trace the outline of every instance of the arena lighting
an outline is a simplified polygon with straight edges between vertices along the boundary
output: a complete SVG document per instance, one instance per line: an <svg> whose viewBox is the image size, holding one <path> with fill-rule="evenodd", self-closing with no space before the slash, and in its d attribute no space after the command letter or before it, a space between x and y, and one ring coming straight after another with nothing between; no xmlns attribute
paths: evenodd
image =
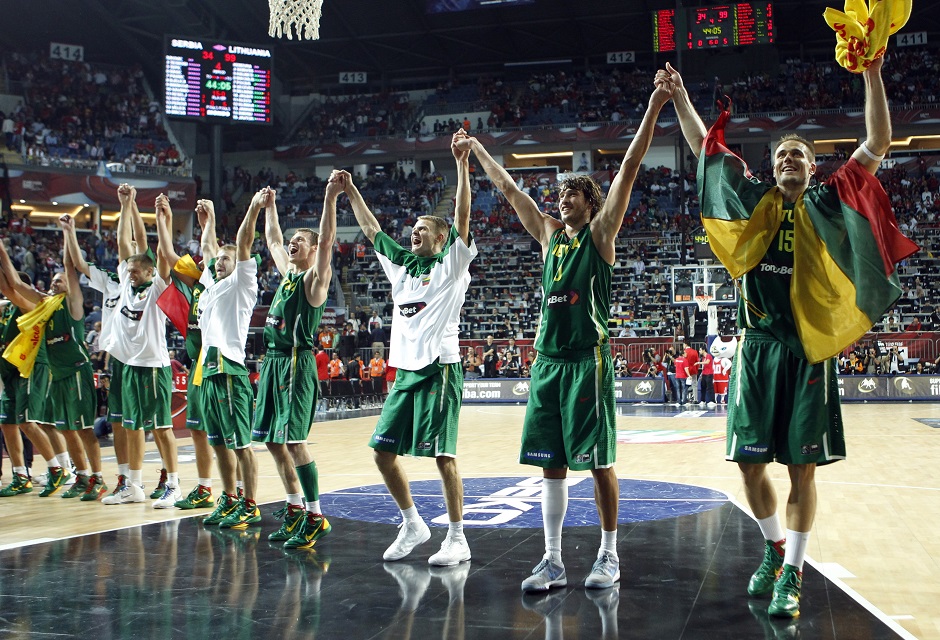
<svg viewBox="0 0 940 640"><path fill-rule="evenodd" d="M858 140L855 138L845 138L841 139L829 139L815 140L813 141L814 145L829 144L852 143L858 144Z"/></svg>
<svg viewBox="0 0 940 640"><path fill-rule="evenodd" d="M573 60L569 59L556 59L554 60L526 61L524 62L514 62L504 63L504 67L516 67L540 65L570 64Z"/></svg>
<svg viewBox="0 0 940 640"><path fill-rule="evenodd" d="M940 136L930 135L915 135L913 136L908 136L903 138L893 139L890 146L892 147L910 146L911 143L916 140L933 140L940 143Z"/></svg>
<svg viewBox="0 0 940 640"><path fill-rule="evenodd" d="M512 157L516 159L531 159L536 158L559 157L573 157L573 152L569 151L567 152L554 152L542 153L520 154L511 154Z"/></svg>
<svg viewBox="0 0 940 640"><path fill-rule="evenodd" d="M117 222L119 216L119 212L115 212L111 213L102 213L101 218L102 221L111 222ZM155 220L155 213L149 213L141 211L140 214L143 219L148 221Z"/></svg>

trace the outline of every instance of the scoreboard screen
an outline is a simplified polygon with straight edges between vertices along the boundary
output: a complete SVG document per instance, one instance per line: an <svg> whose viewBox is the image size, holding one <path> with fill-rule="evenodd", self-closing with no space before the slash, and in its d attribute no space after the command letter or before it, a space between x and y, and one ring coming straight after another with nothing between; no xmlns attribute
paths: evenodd
<svg viewBox="0 0 940 640"><path fill-rule="evenodd" d="M272 124L271 106L272 52L270 48L210 40L198 40L183 38L167 38L165 50L165 112L167 116L196 118L213 121Z"/></svg>
<svg viewBox="0 0 940 640"><path fill-rule="evenodd" d="M690 9L685 12L686 25L676 25L675 11L671 9L654 12L654 50L658 52L674 51L678 45L688 49L705 49L771 43L775 42L775 29L772 2L749 2Z"/></svg>

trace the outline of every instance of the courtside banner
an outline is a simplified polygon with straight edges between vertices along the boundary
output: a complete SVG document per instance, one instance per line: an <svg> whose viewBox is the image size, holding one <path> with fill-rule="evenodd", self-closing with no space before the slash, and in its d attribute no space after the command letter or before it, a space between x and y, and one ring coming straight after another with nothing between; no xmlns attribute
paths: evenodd
<svg viewBox="0 0 940 640"><path fill-rule="evenodd" d="M528 400L530 379L476 379L463 381L463 402L470 403L514 402L520 403ZM615 380L614 392L617 403L648 402L664 402L664 389L663 380L659 378L636 377Z"/></svg>
<svg viewBox="0 0 940 640"><path fill-rule="evenodd" d="M940 377L929 375L909 375L901 374L893 376L839 376L839 388L840 398L844 401L888 401L911 400L940 400Z"/></svg>

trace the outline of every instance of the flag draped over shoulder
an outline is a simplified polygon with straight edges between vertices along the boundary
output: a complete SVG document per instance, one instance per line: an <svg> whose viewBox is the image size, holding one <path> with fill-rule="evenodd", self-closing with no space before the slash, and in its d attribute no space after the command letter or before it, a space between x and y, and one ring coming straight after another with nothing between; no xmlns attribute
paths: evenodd
<svg viewBox="0 0 940 640"><path fill-rule="evenodd" d="M824 18L828 24L836 33L837 38L835 56L838 63L850 72L860 73L869 67L872 61L884 55L889 38L907 23L912 9L912 0L845 0L844 11L828 8L824 11Z"/></svg>
<svg viewBox="0 0 940 640"><path fill-rule="evenodd" d="M174 273L178 273L198 281L202 273L191 256L187 254L179 259L171 272L172 286L167 287L157 299L157 304L185 340L187 334L189 313L192 297L191 289L183 284L176 277Z"/></svg>
<svg viewBox="0 0 940 640"><path fill-rule="evenodd" d="M20 331L17 337L12 340L3 353L3 357L18 369L21 377L28 378L32 372L35 362L43 340L46 325L53 313L61 307L66 294L59 294L45 298L31 311L20 316L17 320L17 325Z"/></svg>
<svg viewBox="0 0 940 640"><path fill-rule="evenodd" d="M870 330L902 293L894 266L919 248L900 232L886 193L878 180L852 158L822 186L807 189L794 205L794 264L790 289L790 300L798 335L808 361L816 363L835 355ZM707 134L697 173L703 221L713 251L734 278L738 278L758 265L774 240L784 215L782 195L776 187L752 177L744 161L725 146L724 129L730 115L730 104Z"/></svg>

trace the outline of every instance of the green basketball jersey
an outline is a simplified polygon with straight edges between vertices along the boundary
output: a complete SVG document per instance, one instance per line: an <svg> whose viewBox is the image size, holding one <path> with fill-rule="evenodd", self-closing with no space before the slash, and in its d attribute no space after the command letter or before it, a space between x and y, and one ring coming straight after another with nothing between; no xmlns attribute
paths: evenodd
<svg viewBox="0 0 940 640"><path fill-rule="evenodd" d="M19 334L19 330L16 322L21 314L20 309L13 304L10 303L4 306L0 319L0 355L7 347ZM0 356L0 374L7 375L18 375L18 371L14 365Z"/></svg>
<svg viewBox="0 0 940 640"><path fill-rule="evenodd" d="M798 357L805 358L805 354L797 332L790 300L790 290L794 261L794 209L792 204L785 204L783 220L775 238L759 264L741 278L741 298L738 305L737 321L740 328L755 328L769 333L786 346Z"/></svg>
<svg viewBox="0 0 940 640"><path fill-rule="evenodd" d="M534 346L537 352L560 357L607 343L609 339L608 325L613 267L601 257L593 242L590 225L585 225L575 238L569 238L563 229L556 230L550 241L542 277L543 294L540 320Z"/></svg>
<svg viewBox="0 0 940 640"><path fill-rule="evenodd" d="M89 357L84 343L85 331L83 320L75 320L69 312L67 302L63 301L62 306L53 313L46 325L44 334L49 367L53 380L58 380L74 374L76 370L89 361Z"/></svg>
<svg viewBox="0 0 940 640"><path fill-rule="evenodd" d="M185 340L185 345L188 356L194 360L198 358L200 350L202 346L202 336L198 321L198 308L200 296L205 289L205 287L202 283L197 281L191 289L184 284L180 288L189 301L189 311L187 319L187 332Z"/></svg>
<svg viewBox="0 0 940 640"><path fill-rule="evenodd" d="M294 273L289 272L279 286L275 294L266 319L263 334L265 345L268 350L289 352L294 348L311 350L317 341L315 333L323 314L325 303L315 308L308 303L304 292L303 279L306 272Z"/></svg>

